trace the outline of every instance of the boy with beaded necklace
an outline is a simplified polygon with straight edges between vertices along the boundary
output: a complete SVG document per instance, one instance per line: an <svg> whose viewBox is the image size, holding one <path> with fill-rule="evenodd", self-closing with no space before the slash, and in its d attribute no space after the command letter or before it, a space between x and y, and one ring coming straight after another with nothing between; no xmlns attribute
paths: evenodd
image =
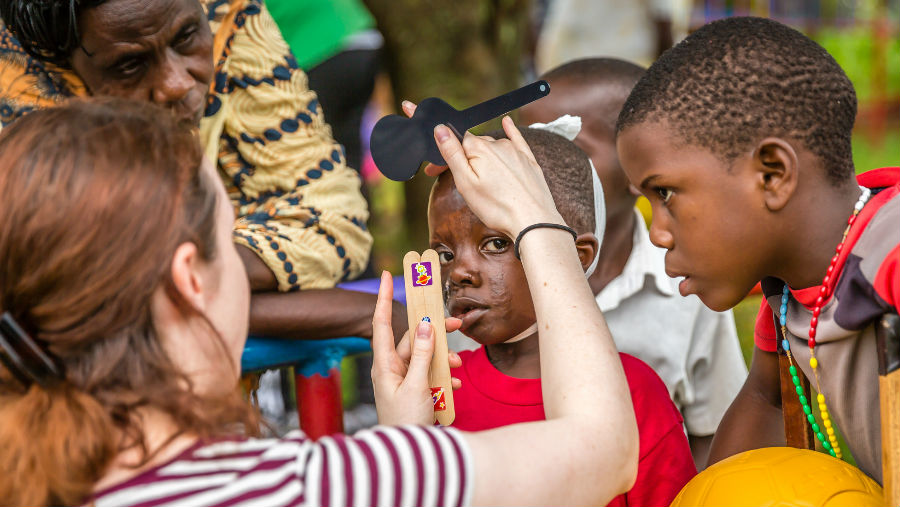
<svg viewBox="0 0 900 507"><path fill-rule="evenodd" d="M856 95L848 78L827 51L803 35L777 22L756 18L731 18L707 24L662 56L634 88L617 121L617 152L629 180L650 199L654 216L649 236L656 245L667 249L666 269L670 276L685 276L679 287L682 294L695 294L714 311L732 308L761 280L765 297L756 323L754 355L748 379L717 430L710 456L711 463L747 449L784 444L775 321L784 333L783 347L791 352L795 372L801 369L820 394L813 404L803 398L819 443L836 456L834 426L839 426L859 468L881 483L882 479L874 325L886 313L896 312L900 301L900 168L879 169L854 177L850 138L856 112Z"/></svg>
<svg viewBox="0 0 900 507"><path fill-rule="evenodd" d="M542 75L554 93L519 109L521 123L546 122L565 114L579 115L584 126L572 141L589 155L603 187L607 218L598 265L589 282L618 349L645 361L664 381L675 404L682 414L695 463L699 470L705 468L713 435L725 412L743 385L747 372L731 311L715 312L706 308L696 296L683 297L678 294L677 280L668 277L664 271L665 250L652 246L643 218L635 207L637 195L631 188L617 158L615 144L615 122L629 93L646 69L632 63L612 58L588 58L569 62Z"/></svg>

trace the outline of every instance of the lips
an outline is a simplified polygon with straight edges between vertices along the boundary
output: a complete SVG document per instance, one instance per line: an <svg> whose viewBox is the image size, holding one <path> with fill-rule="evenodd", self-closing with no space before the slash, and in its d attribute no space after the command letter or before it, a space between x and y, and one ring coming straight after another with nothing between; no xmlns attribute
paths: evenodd
<svg viewBox="0 0 900 507"><path fill-rule="evenodd" d="M682 278L678 285L679 293L684 297L695 292L692 288L692 284L691 275L666 267L665 271L667 276L674 279Z"/></svg>
<svg viewBox="0 0 900 507"><path fill-rule="evenodd" d="M488 310L489 306L473 298L462 296L458 297L450 295L448 309L451 316L462 320L461 330L463 331L470 326Z"/></svg>

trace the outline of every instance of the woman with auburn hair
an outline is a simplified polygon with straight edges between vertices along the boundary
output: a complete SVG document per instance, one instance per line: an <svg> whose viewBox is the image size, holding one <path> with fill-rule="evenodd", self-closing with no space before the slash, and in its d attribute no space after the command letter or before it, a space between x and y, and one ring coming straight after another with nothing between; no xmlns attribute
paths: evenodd
<svg viewBox="0 0 900 507"><path fill-rule="evenodd" d="M313 442L297 431L279 439L257 439L258 417L237 391L239 364L248 326L249 284L231 236L233 210L211 164L203 157L190 130L153 106L110 99L72 102L25 116L0 134L0 198L7 216L0 233L0 493L3 505L26 506L91 504L96 506L227 505L327 505L602 504L634 483L637 459L637 433L624 376L608 331L583 277L574 246L556 229L535 229L522 236L520 250L542 332L541 351L547 420L471 434L434 426L427 376L435 342L430 323L417 326L414 350L405 337L395 349L391 324L391 279L384 274L373 324L373 380L380 423L405 426L372 428L350 436L336 435ZM509 142L467 137L463 147L444 127L437 136L459 188L485 222L513 237L533 222L561 222L540 171L518 132L507 119ZM502 181L502 196L492 191Z"/></svg>

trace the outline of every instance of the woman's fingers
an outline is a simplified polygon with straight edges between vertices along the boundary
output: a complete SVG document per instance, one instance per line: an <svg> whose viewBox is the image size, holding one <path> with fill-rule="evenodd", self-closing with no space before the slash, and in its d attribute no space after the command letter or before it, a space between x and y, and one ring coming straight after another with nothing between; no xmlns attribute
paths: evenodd
<svg viewBox="0 0 900 507"><path fill-rule="evenodd" d="M407 100L401 101L401 108L404 113L409 117L413 116L417 107L417 105Z"/></svg>
<svg viewBox="0 0 900 507"><path fill-rule="evenodd" d="M449 350L448 353L448 363L451 368L457 368L462 365L462 361L459 355L455 351Z"/></svg>
<svg viewBox="0 0 900 507"><path fill-rule="evenodd" d="M393 360L397 353L394 347L394 339L391 324L393 286L391 274L384 270L382 277L373 318L373 336L372 340L373 356L373 370L388 371Z"/></svg>
<svg viewBox="0 0 900 507"><path fill-rule="evenodd" d="M433 356L434 348L434 334L431 324L427 322L420 322L416 328L416 334L404 383L412 382L416 385L428 386L429 378L430 364Z"/></svg>
<svg viewBox="0 0 900 507"><path fill-rule="evenodd" d="M409 334L407 330L396 347L396 353L399 358L404 364L408 364L411 358L411 352ZM456 368L461 366L462 362L460 356L454 351L448 349L448 362L451 368ZM461 325L461 320L456 318L448 317L445 320L445 327L448 332L456 331Z"/></svg>
<svg viewBox="0 0 900 507"><path fill-rule="evenodd" d="M431 177L435 177L439 175L443 172L449 168L445 165L442 166L431 163L429 163L424 169L425 174Z"/></svg>
<svg viewBox="0 0 900 507"><path fill-rule="evenodd" d="M461 380L455 377L451 377L451 386L452 390L456 390L461 388L462 386Z"/></svg>
<svg viewBox="0 0 900 507"><path fill-rule="evenodd" d="M533 162L537 163L530 148L513 121L509 116L505 116L502 120L502 126L508 138L515 147L518 150L526 155Z"/></svg>
<svg viewBox="0 0 900 507"><path fill-rule="evenodd" d="M437 125L434 130L434 136L442 156L456 177L458 173L475 173L469 162L465 152L463 146L454 134L444 125ZM466 132L464 140L473 137L470 133Z"/></svg>
<svg viewBox="0 0 900 507"><path fill-rule="evenodd" d="M396 348L396 352L399 358L406 364L410 359L411 352L410 343L410 333L408 329L402 337Z"/></svg>
<svg viewBox="0 0 900 507"><path fill-rule="evenodd" d="M457 318L451 317L445 317L445 328L446 332L452 332L458 330L461 326L462 320Z"/></svg>

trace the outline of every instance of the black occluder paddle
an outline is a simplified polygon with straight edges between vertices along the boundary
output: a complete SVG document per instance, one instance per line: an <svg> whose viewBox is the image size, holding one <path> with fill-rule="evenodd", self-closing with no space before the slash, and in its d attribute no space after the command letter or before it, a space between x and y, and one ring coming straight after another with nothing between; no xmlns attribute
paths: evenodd
<svg viewBox="0 0 900 507"><path fill-rule="evenodd" d="M374 161L379 170L391 180L404 181L411 179L425 160L441 166L446 164L433 137L433 129L440 124L446 125L461 139L465 131L550 94L550 86L544 81L539 81L463 110L459 111L440 99L432 97L421 101L412 117L408 118L397 115L389 115L382 118L375 125L370 138L370 149Z"/></svg>

